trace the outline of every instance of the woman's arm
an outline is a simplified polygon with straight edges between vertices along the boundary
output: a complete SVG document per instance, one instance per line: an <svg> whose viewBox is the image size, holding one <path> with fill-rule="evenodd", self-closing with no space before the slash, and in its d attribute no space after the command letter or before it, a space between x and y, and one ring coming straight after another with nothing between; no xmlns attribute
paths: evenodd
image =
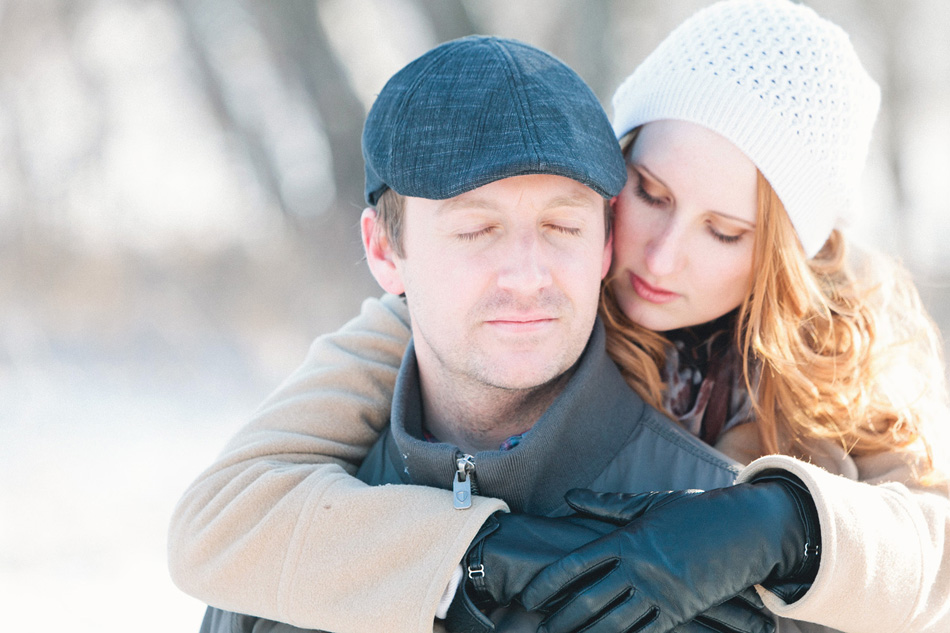
<svg viewBox="0 0 950 633"><path fill-rule="evenodd" d="M395 377L410 334L405 302L391 295L379 300L366 300L360 315L337 332L316 339L303 365L265 401L250 423L241 429L214 463L188 488L174 511L169 532L169 565L173 580L183 591L219 608L291 623L303 627L345 631L431 631L437 604L466 549L490 514L507 506L498 500L477 497L469 511L454 510L450 491L413 486L369 487L351 476L388 422Z"/></svg>
<svg viewBox="0 0 950 633"><path fill-rule="evenodd" d="M861 482L835 475L817 467L786 456L768 456L753 462L740 474L739 481L746 481L765 470L784 469L798 476L809 489L818 510L821 533L821 561L817 575L810 589L799 600L787 605L770 592L759 591L766 605L777 615L821 624L848 633L891 631L903 633L936 633L950 630L950 495L947 484L926 487L914 482L914 453L894 452L854 459Z"/></svg>

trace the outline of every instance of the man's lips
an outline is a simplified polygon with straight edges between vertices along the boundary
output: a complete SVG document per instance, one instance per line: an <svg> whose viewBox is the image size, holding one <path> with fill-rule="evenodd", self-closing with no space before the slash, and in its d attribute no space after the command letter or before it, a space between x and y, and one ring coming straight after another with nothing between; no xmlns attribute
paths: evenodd
<svg viewBox="0 0 950 633"><path fill-rule="evenodd" d="M651 303L658 304L665 304L679 297L678 293L672 292L652 285L647 282L635 274L631 273L630 277L633 288L639 297Z"/></svg>
<svg viewBox="0 0 950 633"><path fill-rule="evenodd" d="M542 329L555 322L557 318L547 315L506 315L486 320L486 323L494 327L508 331L515 332L529 332Z"/></svg>

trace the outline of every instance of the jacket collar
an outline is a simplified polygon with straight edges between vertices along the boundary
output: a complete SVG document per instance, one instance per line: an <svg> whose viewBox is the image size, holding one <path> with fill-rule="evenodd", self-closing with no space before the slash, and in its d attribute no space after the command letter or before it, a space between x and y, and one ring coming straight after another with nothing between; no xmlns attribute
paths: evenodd
<svg viewBox="0 0 950 633"><path fill-rule="evenodd" d="M475 477L479 494L503 499L514 512L549 514L567 510L562 497L569 488L586 486L603 472L636 428L646 405L626 384L616 366L606 354L604 327L598 318L587 346L565 388L517 446L507 451L483 451L475 454ZM456 470L457 447L449 444L428 442L422 438L422 404L414 346L411 341L401 365L395 388L391 419L393 439L391 456L408 483L451 489Z"/></svg>

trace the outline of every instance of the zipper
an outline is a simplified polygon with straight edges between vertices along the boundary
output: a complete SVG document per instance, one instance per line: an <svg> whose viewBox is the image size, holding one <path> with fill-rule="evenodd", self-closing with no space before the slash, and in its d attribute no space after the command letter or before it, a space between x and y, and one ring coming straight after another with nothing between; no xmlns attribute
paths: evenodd
<svg viewBox="0 0 950 633"><path fill-rule="evenodd" d="M456 456L456 471L453 480L453 495L454 507L461 510L470 508L472 504L471 498L473 494L478 494L478 488L475 479L475 461L474 456L457 451Z"/></svg>

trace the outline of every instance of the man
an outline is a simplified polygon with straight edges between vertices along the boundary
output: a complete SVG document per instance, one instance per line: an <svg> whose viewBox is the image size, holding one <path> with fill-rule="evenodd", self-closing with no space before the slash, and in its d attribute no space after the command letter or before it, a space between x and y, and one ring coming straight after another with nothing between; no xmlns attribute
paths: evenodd
<svg viewBox="0 0 950 633"><path fill-rule="evenodd" d="M537 570L614 527L592 519L547 520L570 512L562 496L574 486L606 490L670 490L729 486L738 469L638 399L605 353L603 327L596 318L599 287L611 261L608 200L622 188L627 172L604 112L584 82L558 60L522 42L474 36L440 45L399 71L382 90L367 119L363 139L368 207L360 220L369 269L385 291L405 295L413 333L396 381L389 427L363 463L358 476L369 484L410 484L449 491L465 526L448 568L462 561L466 574L456 592L449 568L425 597L400 595L398 575L412 569L424 548L427 531L457 528L448 517L417 516L411 506L375 514L351 515L328 502L314 503L306 472L289 480L284 476L308 464L298 430L253 429L202 478L179 505L175 526L190 520L204 524L199 556L253 559L217 605L291 623L335 631L432 629L435 595L455 596L444 623L449 630L534 630L541 617L508 605ZM289 631L290 625L210 610L205 630ZM334 578L310 574L310 547L337 558ZM339 529L306 537L311 524L334 512ZM317 606L305 615L281 600L292 593ZM279 434L285 459L270 458L264 446ZM371 521L376 542L346 538ZM201 584L173 567L176 582L189 588ZM193 492L218 476L214 494ZM383 549L385 556L364 557L362 551ZM238 567L221 574L230 583ZM287 423L305 429L305 419ZM262 551L280 556L271 563Z"/></svg>

